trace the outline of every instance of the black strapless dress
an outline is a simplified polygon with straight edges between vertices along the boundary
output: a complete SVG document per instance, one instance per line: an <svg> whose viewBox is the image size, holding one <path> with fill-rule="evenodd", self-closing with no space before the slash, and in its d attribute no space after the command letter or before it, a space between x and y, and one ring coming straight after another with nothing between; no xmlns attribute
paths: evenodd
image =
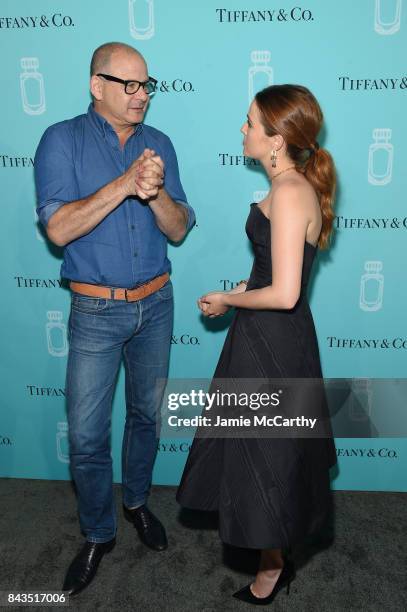
<svg viewBox="0 0 407 612"><path fill-rule="evenodd" d="M221 540L231 545L257 549L290 547L319 530L331 508L331 496L329 470L337 461L333 438L194 438L177 493L177 501L186 508L219 512L219 529ZM322 378L319 352L315 328L306 293L307 285L317 248L305 241L300 299L292 310L253 310L237 308L225 341L214 376L219 379L236 378ZM247 289L260 288L271 284L271 240L269 220L256 204L252 204L245 228L254 249L255 257Z"/></svg>

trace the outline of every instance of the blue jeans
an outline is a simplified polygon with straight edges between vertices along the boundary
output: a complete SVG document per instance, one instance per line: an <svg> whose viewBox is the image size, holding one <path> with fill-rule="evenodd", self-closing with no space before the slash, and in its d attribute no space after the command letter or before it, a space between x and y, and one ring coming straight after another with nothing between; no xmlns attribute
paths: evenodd
<svg viewBox="0 0 407 612"><path fill-rule="evenodd" d="M89 297L73 293L69 323L69 350L66 387L71 469L78 496L78 506L81 529L90 542L106 542L116 536L116 521L110 440L112 401L119 368L123 357L125 372L126 416L122 447L122 476L123 504L128 507L137 507L146 502L151 484L152 471L158 445L157 425L163 389L158 387L156 380L167 376L173 319L173 293L171 280L165 286L153 294L139 301L130 303L122 301Z"/></svg>

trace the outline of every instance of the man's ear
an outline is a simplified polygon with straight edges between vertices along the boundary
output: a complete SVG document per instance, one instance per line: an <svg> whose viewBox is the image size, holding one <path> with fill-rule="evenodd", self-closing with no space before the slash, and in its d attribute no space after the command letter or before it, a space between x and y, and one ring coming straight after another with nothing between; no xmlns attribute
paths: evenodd
<svg viewBox="0 0 407 612"><path fill-rule="evenodd" d="M101 79L95 75L93 75L90 80L90 90L94 98L99 101L102 100L103 96L103 85Z"/></svg>

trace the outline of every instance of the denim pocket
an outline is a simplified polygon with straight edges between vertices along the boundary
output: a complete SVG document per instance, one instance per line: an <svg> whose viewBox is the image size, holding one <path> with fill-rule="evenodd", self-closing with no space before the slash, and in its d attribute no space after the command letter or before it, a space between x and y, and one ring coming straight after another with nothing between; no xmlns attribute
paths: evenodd
<svg viewBox="0 0 407 612"><path fill-rule="evenodd" d="M159 299L164 300L169 300L173 298L173 286L171 281L169 280L163 287L156 292L156 295Z"/></svg>
<svg viewBox="0 0 407 612"><path fill-rule="evenodd" d="M93 313L105 310L108 304L108 300L104 298L93 297L82 295L83 294L72 293L72 308L78 312L87 313Z"/></svg>

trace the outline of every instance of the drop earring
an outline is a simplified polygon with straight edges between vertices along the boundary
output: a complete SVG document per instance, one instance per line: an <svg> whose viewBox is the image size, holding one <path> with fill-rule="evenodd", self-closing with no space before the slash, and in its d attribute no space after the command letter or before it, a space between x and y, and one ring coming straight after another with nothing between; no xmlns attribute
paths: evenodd
<svg viewBox="0 0 407 612"><path fill-rule="evenodd" d="M271 160L273 169L274 168L276 168L277 162L277 154L276 150L272 150L271 155Z"/></svg>

